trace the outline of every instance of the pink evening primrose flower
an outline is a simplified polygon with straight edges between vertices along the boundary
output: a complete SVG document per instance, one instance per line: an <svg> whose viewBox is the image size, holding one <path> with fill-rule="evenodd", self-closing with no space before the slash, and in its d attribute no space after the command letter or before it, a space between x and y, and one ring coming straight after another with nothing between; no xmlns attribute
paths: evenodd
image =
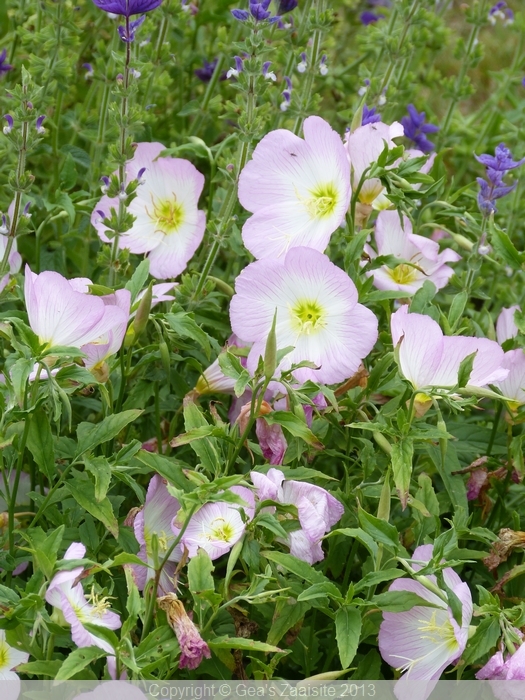
<svg viewBox="0 0 525 700"><path fill-rule="evenodd" d="M398 211L381 211L378 216L375 226L374 238L377 252L369 245L365 246L366 253L372 258L389 255L400 259L400 263L392 268L386 265L366 273L374 278L374 285L381 290L401 291L411 295L421 288L426 279L433 282L437 289L444 288L453 274L453 270L445 263L458 261L462 258L453 250L447 249L440 253L438 243L422 236L413 234L411 221L404 215L402 223Z"/></svg>
<svg viewBox="0 0 525 700"><path fill-rule="evenodd" d="M138 143L133 159L126 164L126 183L141 176L136 192L137 196L126 209L136 218L131 228L119 237L119 246L136 254L148 254L151 276L160 279L175 277L185 269L202 240L205 228L205 212L198 209L198 201L204 185L204 177L188 160L169 157L161 158L157 157L165 148L161 143ZM111 215L111 209L118 211L119 197L111 198L105 195L101 198L92 214L91 221L101 239L106 243L110 240L106 235L107 227L103 224L101 213L108 219Z"/></svg>
<svg viewBox="0 0 525 700"><path fill-rule="evenodd" d="M503 700L523 700L525 693L524 683L525 679L525 644L521 643L514 653L506 653L505 656L501 647L476 674L477 680L487 680L491 682L490 684L495 696ZM515 630L520 637L524 637L519 630Z"/></svg>
<svg viewBox="0 0 525 700"><path fill-rule="evenodd" d="M302 383L309 379L329 384L343 381L356 372L362 359L372 350L377 338L378 321L371 311L359 303L356 287L348 275L329 260L327 256L313 249L300 247L291 249L282 260L266 258L248 265L236 279L236 293L231 301L230 318L233 332L246 343L254 343L248 356L247 369L252 372L256 369L260 356L264 356L265 344L277 310L276 336L278 348L295 347L281 362L280 370L288 370L291 365L305 361L313 362L319 369L301 368L294 371L295 379Z"/></svg>
<svg viewBox="0 0 525 700"><path fill-rule="evenodd" d="M109 329L95 341L81 347L82 352L87 356L84 359L84 365L89 369L99 369L107 359L118 352L122 345L126 332L130 311L131 293L126 289L121 289L114 292L113 294L100 297L106 306L110 306L117 307L122 312L118 321L111 329Z"/></svg>
<svg viewBox="0 0 525 700"><path fill-rule="evenodd" d="M2 685L2 698L6 692L7 699L19 697L14 691L20 688L20 681L18 675L13 671L18 665L28 662L29 654L12 647L6 643L5 630L0 630L0 682ZM4 681L12 681L12 683L4 683ZM13 693L12 697L10 693Z"/></svg>
<svg viewBox="0 0 525 700"><path fill-rule="evenodd" d="M367 124L358 128L354 131L347 134L346 141L346 148L352 171L352 187L354 191L358 190L360 181L368 168L375 163L385 148L385 144L391 149L398 145L392 140L404 135L403 126L398 122L388 125L381 122ZM358 194L358 202L362 205L378 210L389 208L393 205L384 194L384 188L379 178L368 178L366 176Z"/></svg>
<svg viewBox="0 0 525 700"><path fill-rule="evenodd" d="M180 533L172 531L172 523L180 508L179 502L169 494L165 481L158 475L154 475L149 484L144 507L136 516L133 524L135 536L141 546L138 555L148 566L130 565L136 583L139 590L143 590L148 580L155 576L152 542L152 536L156 533L158 545L158 557L162 560L173 543L174 539ZM158 589L160 595L174 591L173 577L176 567L176 562L180 561L183 552L179 543L171 554L161 573Z"/></svg>
<svg viewBox="0 0 525 700"><path fill-rule="evenodd" d="M73 642L79 647L96 646L108 652L109 655L114 656L115 652L112 646L106 641L89 632L83 625L87 623L113 630L119 629L121 625L120 616L108 609L109 605L106 599L97 599L93 593L88 600L79 579L84 570L81 566L68 571L64 570L56 573L49 585L45 598L49 604L61 610L65 619L71 626L71 634ZM80 543L72 543L64 555L64 560L83 559L87 549Z"/></svg>
<svg viewBox="0 0 525 700"><path fill-rule="evenodd" d="M228 552L243 535L245 530L246 524L241 515L241 509L249 521L253 519L255 506L253 494L248 488L240 486L233 486L229 490L241 497L246 504L246 506L224 501L210 502L201 507L191 519L180 543L188 549L188 556L191 558L197 555L199 547L204 549L213 560ZM179 532L177 520L171 525L175 535Z"/></svg>
<svg viewBox="0 0 525 700"><path fill-rule="evenodd" d="M508 308L503 308L498 317L496 324L496 335L498 343L502 344L507 340L511 339L517 336L518 332L517 326L514 320L515 311L521 310L517 304Z"/></svg>
<svg viewBox="0 0 525 700"><path fill-rule="evenodd" d="M508 370L508 376L501 381L495 381L494 385L498 387L505 398L510 399L510 406L511 410L515 410L521 405L525 404L525 353L523 349L519 348L505 352L502 362L502 367Z"/></svg>
<svg viewBox="0 0 525 700"><path fill-rule="evenodd" d="M291 480L286 480L283 472L277 469L271 468L266 475L258 472L251 472L250 477L257 490L257 496L260 501L271 500L284 504L291 504L297 507L300 529L289 533L287 542L292 555L312 565L325 557L321 545L321 540L341 518L344 512L344 506L326 490L313 484Z"/></svg>
<svg viewBox="0 0 525 700"><path fill-rule="evenodd" d="M331 235L343 221L349 205L351 192L349 165L341 138L326 121L317 116L310 116L304 122L304 140L287 130L279 129L271 132L264 137L254 151L253 157L240 174L238 195L242 206L253 214L243 226L242 235L245 246L257 258L282 258L293 246L309 247L322 252L327 246Z"/></svg>
<svg viewBox="0 0 525 700"><path fill-rule="evenodd" d="M437 681L446 667L457 660L463 652L467 644L469 627L473 612L472 596L469 588L451 568L444 568L443 575L445 583L459 599L462 605L462 621L460 626L455 620L452 611L442 599L417 581L410 579L398 579L391 584L389 591L405 591L415 593L436 607L416 606L407 611L398 613L384 612L379 632L379 650L384 660L403 674L395 687L395 693L398 698L411 697L410 681ZM424 545L417 548L413 555L413 560L425 563L431 560L434 545ZM434 684L429 682L426 687L425 697L429 696ZM437 584L435 575L426 576L432 583ZM411 564L415 570L421 569L421 565L415 563Z"/></svg>
<svg viewBox="0 0 525 700"><path fill-rule="evenodd" d="M408 313L408 306L404 305L391 316L391 330L394 347L398 346L398 362L402 375L418 390L434 387L453 388L457 383L460 364L470 354L477 352L468 384L472 387L481 387L504 380L508 374L508 369L503 368L503 350L496 342L483 338L459 336L444 336L438 324L427 315Z"/></svg>
<svg viewBox="0 0 525 700"><path fill-rule="evenodd" d="M97 342L116 328L127 316L121 308L115 304L107 303L102 298L87 294L87 285L91 281L80 278L68 280L58 273L50 271L35 274L26 265L25 280L25 300L30 325L42 344L49 348L56 346L65 346L82 348L91 343Z"/></svg>

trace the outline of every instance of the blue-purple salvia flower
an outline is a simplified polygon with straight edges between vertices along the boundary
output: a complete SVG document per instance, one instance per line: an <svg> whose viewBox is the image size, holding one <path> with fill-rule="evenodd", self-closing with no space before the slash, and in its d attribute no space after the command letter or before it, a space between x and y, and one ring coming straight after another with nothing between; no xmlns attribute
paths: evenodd
<svg viewBox="0 0 525 700"><path fill-rule="evenodd" d="M271 66L271 61L267 61L263 64L262 69L262 74L265 79L270 80L275 82L276 80L276 76L274 72L269 70L270 64Z"/></svg>
<svg viewBox="0 0 525 700"><path fill-rule="evenodd" d="M6 63L7 53L6 49L3 49L0 53L0 76L8 72L13 68L10 64Z"/></svg>
<svg viewBox="0 0 525 700"><path fill-rule="evenodd" d="M300 55L301 60L297 66L297 70L299 73L303 73L306 71L307 67L307 56L305 52L302 52Z"/></svg>
<svg viewBox="0 0 525 700"><path fill-rule="evenodd" d="M213 61L209 62L205 60L202 67L195 70L194 71L195 76L204 83L208 83L211 79L213 75L215 69L217 65L218 59L214 59Z"/></svg>
<svg viewBox="0 0 525 700"><path fill-rule="evenodd" d="M361 23L366 26L375 23L380 20L384 18L384 15L375 13L368 10L361 13L360 18Z"/></svg>
<svg viewBox="0 0 525 700"><path fill-rule="evenodd" d="M525 158L518 161L514 161L510 150L502 143L496 147L494 157L488 154L484 154L474 157L486 167L486 171L487 181L482 178L476 178L480 188L477 199L480 210L483 214L487 216L497 211L495 200L501 198L509 193L516 187L517 183L515 182L511 185L506 185L503 179L509 171L518 167L525 163Z"/></svg>
<svg viewBox="0 0 525 700"><path fill-rule="evenodd" d="M85 75L85 79L87 80L93 78L94 74L94 70L92 65L89 63L85 63L81 65L86 71Z"/></svg>
<svg viewBox="0 0 525 700"><path fill-rule="evenodd" d="M242 58L238 56L234 56L235 68L231 67L226 74L226 78L237 78L239 74L243 71L243 62Z"/></svg>
<svg viewBox="0 0 525 700"><path fill-rule="evenodd" d="M275 22L279 22L280 18L279 16L273 16L269 10L269 7L271 0L263 0L260 2L255 2L254 0L250 0L249 5L249 11L245 10L237 9L230 10L233 17L239 21L245 22L251 17L257 21L262 21L267 20L272 23Z"/></svg>
<svg viewBox="0 0 525 700"><path fill-rule="evenodd" d="M415 143L416 147L424 153L428 153L434 150L434 143L427 138L425 134L435 133L439 131L439 127L429 123L425 123L425 112L418 113L414 105L410 104L407 107L409 115L400 119L404 129L404 135Z"/></svg>
<svg viewBox="0 0 525 700"><path fill-rule="evenodd" d="M94 4L100 9L110 13L127 17L137 14L140 14L151 11L160 6L163 0L93 0Z"/></svg>
<svg viewBox="0 0 525 700"><path fill-rule="evenodd" d="M135 38L135 34L137 30L143 23L145 19L145 15L143 15L137 19L130 22L128 27L122 25L118 27L118 32L123 42L128 43L133 42Z"/></svg>
<svg viewBox="0 0 525 700"><path fill-rule="evenodd" d="M287 111L291 103L292 83L291 79L287 76L283 76L287 86L286 88L282 93L283 101L280 106L281 111Z"/></svg>
<svg viewBox="0 0 525 700"><path fill-rule="evenodd" d="M11 115L7 114L3 116L5 117L4 118L7 123L3 128L3 132L6 136L7 135L12 131L14 125L14 121Z"/></svg>
<svg viewBox="0 0 525 700"><path fill-rule="evenodd" d="M45 132L45 128L43 127L43 123L46 118L45 115L42 115L37 118L35 128L38 134L44 134Z"/></svg>
<svg viewBox="0 0 525 700"><path fill-rule="evenodd" d="M278 10L278 14L281 15L291 12L296 8L298 4L298 0L280 0Z"/></svg>
<svg viewBox="0 0 525 700"><path fill-rule="evenodd" d="M362 117L362 121L361 125L364 126L368 124L380 122L381 120L381 115L376 112L375 106L369 109L366 104L363 107Z"/></svg>
<svg viewBox="0 0 525 700"><path fill-rule="evenodd" d="M514 14L512 10L508 8L507 3L501 0L491 7L488 16L488 20L492 25L496 24L497 19L501 19L505 25L513 24L514 18Z"/></svg>

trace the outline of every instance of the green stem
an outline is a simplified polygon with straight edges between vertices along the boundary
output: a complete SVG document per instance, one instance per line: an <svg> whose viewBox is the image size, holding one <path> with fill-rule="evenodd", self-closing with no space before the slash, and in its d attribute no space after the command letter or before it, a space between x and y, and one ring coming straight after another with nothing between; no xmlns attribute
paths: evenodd
<svg viewBox="0 0 525 700"><path fill-rule="evenodd" d="M309 59L309 65L303 89L299 114L296 119L294 124L293 133L297 135L300 133L310 101L315 76L317 71L320 58L322 37L324 30L320 29L316 29L313 34L312 43L312 47ZM324 0L317 0L316 5L316 19L319 20L319 17L324 8Z"/></svg>

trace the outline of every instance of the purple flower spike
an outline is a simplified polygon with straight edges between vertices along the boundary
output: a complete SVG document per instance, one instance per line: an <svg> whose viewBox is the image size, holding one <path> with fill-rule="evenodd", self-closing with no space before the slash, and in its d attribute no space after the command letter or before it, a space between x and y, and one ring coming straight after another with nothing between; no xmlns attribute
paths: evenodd
<svg viewBox="0 0 525 700"><path fill-rule="evenodd" d="M193 74L200 80L205 83L208 83L211 79L217 65L218 59L214 59L213 61L209 62L205 60L202 68L196 69Z"/></svg>
<svg viewBox="0 0 525 700"><path fill-rule="evenodd" d="M121 26L118 27L118 31L121 38L125 43L129 43L133 42L135 38L135 34L137 30L143 23L145 19L145 15L143 15L135 20L129 23L129 32L127 27Z"/></svg>
<svg viewBox="0 0 525 700"><path fill-rule="evenodd" d="M497 211L495 200L505 196L513 190L516 186L516 182L510 185L506 185L503 179L509 170L515 169L525 163L525 157L519 161L514 161L510 150L502 143L496 147L494 157L488 154L484 154L474 157L486 167L486 173L487 181L481 178L476 178L480 188L477 198L479 209L486 217Z"/></svg>
<svg viewBox="0 0 525 700"><path fill-rule="evenodd" d="M361 23L366 26L373 24L384 18L384 15L375 13L370 11L366 11L360 14L360 19Z"/></svg>
<svg viewBox="0 0 525 700"><path fill-rule="evenodd" d="M6 136L7 135L12 131L14 124L14 122L12 116L8 114L7 114L3 116L7 123L7 125L3 127L3 132Z"/></svg>
<svg viewBox="0 0 525 700"><path fill-rule="evenodd" d="M296 8L298 4L298 0L280 0L278 10L278 14L281 15L291 12Z"/></svg>
<svg viewBox="0 0 525 700"><path fill-rule="evenodd" d="M407 106L409 117L403 117L401 121L404 129L404 135L415 143L418 149L424 153L428 153L434 150L434 144L425 135L439 131L439 127L425 122L425 112L418 113L414 105L410 104Z"/></svg>
<svg viewBox="0 0 525 700"><path fill-rule="evenodd" d="M8 72L14 67L7 63L6 62L7 52L4 48L0 53L0 76Z"/></svg>
<svg viewBox="0 0 525 700"><path fill-rule="evenodd" d="M381 114L377 113L375 107L369 109L366 104L363 106L362 121L362 126L373 123L381 122Z"/></svg>
<svg viewBox="0 0 525 700"><path fill-rule="evenodd" d="M46 119L46 115L42 115L38 117L35 127L38 134L45 134L45 129L42 125L44 120Z"/></svg>
<svg viewBox="0 0 525 700"><path fill-rule="evenodd" d="M127 17L137 14L148 12L153 10L160 6L163 0L92 0L97 7L106 12Z"/></svg>
<svg viewBox="0 0 525 700"><path fill-rule="evenodd" d="M234 9L230 11L232 15L236 20L244 22L248 20L250 16L250 14L248 11L239 9Z"/></svg>
<svg viewBox="0 0 525 700"><path fill-rule="evenodd" d="M268 10L270 0L264 0L261 2L250 2L250 12L256 21L262 21L270 18L271 14Z"/></svg>

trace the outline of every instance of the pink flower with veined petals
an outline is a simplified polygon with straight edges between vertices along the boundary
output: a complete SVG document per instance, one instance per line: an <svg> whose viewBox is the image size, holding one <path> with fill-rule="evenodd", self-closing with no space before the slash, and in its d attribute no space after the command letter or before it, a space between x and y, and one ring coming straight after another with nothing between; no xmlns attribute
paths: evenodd
<svg viewBox="0 0 525 700"><path fill-rule="evenodd" d="M366 274L374 278L374 284L378 289L402 291L410 296L421 288L426 280L432 281L438 290L446 285L453 274L453 269L445 263L456 262L462 258L454 251L449 248L440 253L439 246L435 241L412 233L412 225L408 217L403 216L402 224L398 211L381 211L376 221L374 236L376 251L369 245L365 245L365 250L372 260L377 256L392 256L400 260L398 265L391 267L385 265Z"/></svg>
<svg viewBox="0 0 525 700"><path fill-rule="evenodd" d="M287 130L279 129L271 132L264 137L254 151L252 160L245 166L239 177L239 199L242 205L253 214L243 226L242 235L245 246L257 259L282 257L292 248L298 246L313 248L321 252L325 250L332 234L343 221L350 202L350 178L349 165L341 138L326 121L317 116L310 116L303 122L304 140Z"/></svg>
<svg viewBox="0 0 525 700"><path fill-rule="evenodd" d="M257 490L258 501L271 500L284 504L293 505L297 507L299 521L301 528L289 533L287 543L292 555L310 564L321 561L325 556L321 546L321 540L341 518L344 512L344 506L326 490L313 484L291 480L286 480L283 472L272 467L266 474L252 471L250 477Z"/></svg>
<svg viewBox="0 0 525 700"><path fill-rule="evenodd" d="M78 647L97 646L114 656L115 651L109 643L88 631L83 625L87 623L113 630L119 629L121 625L121 620L119 615L109 610L105 599L89 602L85 595L82 585L78 579L85 570L80 566L70 570L61 570L52 578L45 596L46 601L53 606L61 610L66 620L71 626L71 634L73 641ZM64 560L83 559L87 549L80 543L72 543L64 555Z"/></svg>
<svg viewBox="0 0 525 700"><path fill-rule="evenodd" d="M158 475L154 475L149 484L144 507L135 517L133 524L135 536L141 546L138 555L148 566L142 566L133 564L129 565L138 588L143 590L148 580L155 576L152 542L153 535L157 535L158 553L159 559L163 559L180 530L173 532L172 523L180 508L179 502L168 492L165 481ZM158 588L159 594L163 594L174 591L173 578L177 563L182 557L182 549L179 543L170 555L168 560L162 570Z"/></svg>
<svg viewBox="0 0 525 700"><path fill-rule="evenodd" d="M496 335L498 343L502 344L507 340L516 337L518 333L518 329L514 319L515 312L521 308L517 305L514 305L509 308L503 308L501 311L496 323Z"/></svg>
<svg viewBox="0 0 525 700"><path fill-rule="evenodd" d="M175 633L180 646L181 652L179 663L179 668L186 668L193 670L197 668L204 658L211 658L211 653L207 644L202 638L196 626L190 618L187 613L182 602L173 593L158 599L159 606L166 612L169 624Z"/></svg>
<svg viewBox="0 0 525 700"><path fill-rule="evenodd" d="M204 549L213 560L228 552L243 535L246 528L246 524L241 515L241 509L248 520L253 519L255 506L253 494L248 488L240 486L233 486L229 490L239 496L246 503L245 507L239 504L223 501L210 502L201 507L190 520L181 540L181 545L189 550L187 555L191 558L197 555L199 547ZM176 520L172 525L173 530L176 534L180 531Z"/></svg>
<svg viewBox="0 0 525 700"><path fill-rule="evenodd" d="M398 613L384 612L379 632L379 650L384 660L403 674L395 687L395 694L400 699L411 697L410 681L427 681L427 685L418 689L417 697L421 700L429 695L445 668L460 657L467 644L469 627L473 611L472 596L469 588L451 568L444 568L443 573L444 581L460 600L462 607L462 620L459 626L455 619L449 606L437 595L429 590L420 582L410 579L398 579L391 584L389 591L405 591L415 593L435 607L416 606L407 611ZM415 562L427 563L431 559L434 545L422 545L414 551L412 569L419 570L422 565ZM436 586L438 581L434 575L426 576Z"/></svg>
<svg viewBox="0 0 525 700"><path fill-rule="evenodd" d="M289 369L292 364L307 361L314 363L319 369L301 368L294 371L295 379L301 383L309 379L329 384L343 381L356 372L362 359L372 350L377 338L377 319L371 311L359 303L356 287L348 275L330 261L328 257L310 248L291 248L284 259L278 260L267 258L248 265L235 281L236 292L230 304L230 317L233 332L246 343L253 343L248 358L247 369L252 372L256 369L260 356L264 356L266 341L272 325L275 312L277 312L276 334L277 348L295 347L280 363L281 371Z"/></svg>
<svg viewBox="0 0 525 700"><path fill-rule="evenodd" d="M105 303L102 298L87 294L87 286L91 281L81 278L68 280L56 272L48 271L36 275L26 265L25 280L25 302L31 328L39 338L40 343L50 348L56 346L67 346L81 348L100 339L128 319L123 310L116 305Z"/></svg>
<svg viewBox="0 0 525 700"><path fill-rule="evenodd" d="M121 348L126 332L130 311L131 293L126 289L120 289L109 295L100 297L106 306L112 306L116 307L122 311L120 319L113 327L95 341L81 347L82 352L87 356L84 360L84 365L89 369L94 369L98 368L111 356L117 353Z"/></svg>
<svg viewBox="0 0 525 700"><path fill-rule="evenodd" d="M502 366L508 370L508 374L506 378L501 381L493 382L497 386L505 397L511 400L512 408L514 409L521 405L525 404L525 353L523 349L519 348L505 352L502 362Z"/></svg>
<svg viewBox="0 0 525 700"><path fill-rule="evenodd" d="M495 696L501 700L522 700L525 696L525 690L523 681L525 681L525 645L523 641L513 653L504 653L504 647L503 642L500 642L500 648L476 674L477 680L488 680ZM514 629L515 634L523 640L523 635L520 630Z"/></svg>
<svg viewBox="0 0 525 700"><path fill-rule="evenodd" d="M457 383L460 364L468 355L477 352L468 384L473 387L481 387L504 380L508 374L508 369L503 368L503 351L496 342L483 338L459 336L444 336L438 324L427 315L408 313L408 306L404 305L391 316L391 328L394 347L398 346L398 361L402 375L411 382L414 388L420 390L433 387L454 387Z"/></svg>
<svg viewBox="0 0 525 700"><path fill-rule="evenodd" d="M131 229L120 235L119 247L137 254L148 254L151 276L160 279L175 277L185 269L202 240L205 228L205 212L198 209L198 201L204 185L204 177L188 160L169 157L157 157L165 148L161 143L139 143L132 159L126 165L126 182L136 179L142 169L141 181L136 190L137 196L128 207L128 212L136 217ZM110 219L111 209L119 211L119 200L105 195L97 204L92 214L91 221L102 241L109 242L101 214Z"/></svg>
<svg viewBox="0 0 525 700"><path fill-rule="evenodd" d="M269 424L263 416L256 419L256 433L263 456L271 465L278 465L282 464L287 448L287 443L282 428L279 424Z"/></svg>

